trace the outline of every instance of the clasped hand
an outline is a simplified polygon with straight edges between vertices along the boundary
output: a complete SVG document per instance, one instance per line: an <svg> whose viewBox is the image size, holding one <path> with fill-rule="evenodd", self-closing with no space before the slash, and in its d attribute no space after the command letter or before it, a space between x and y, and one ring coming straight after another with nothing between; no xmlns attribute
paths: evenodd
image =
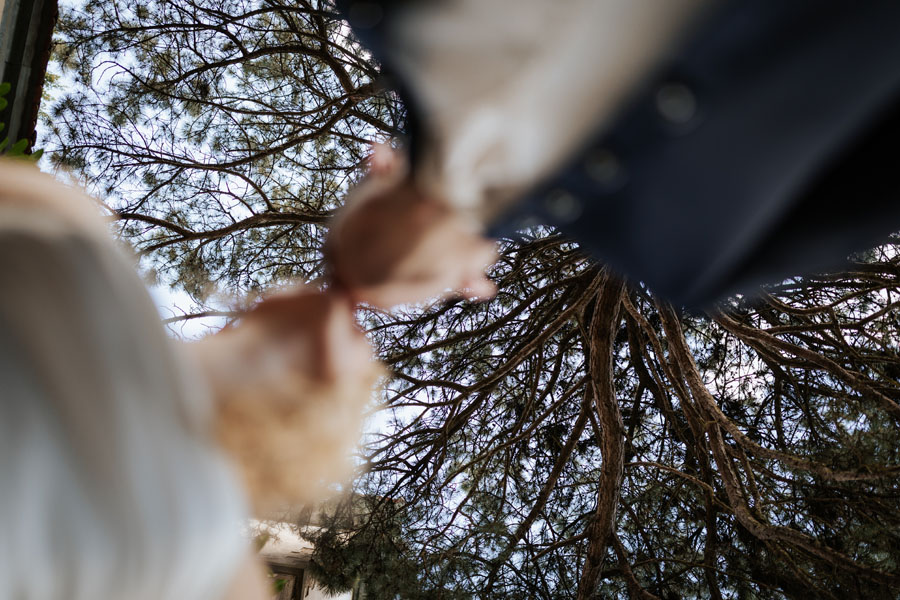
<svg viewBox="0 0 900 600"><path fill-rule="evenodd" d="M494 247L448 205L422 193L396 162L373 169L335 220L325 249L332 280L324 292L305 287L279 293L261 302L229 328L193 346L218 402L217 434L221 443L235 458L258 514L291 503L308 503L329 494L330 485L348 477L351 466L349 455L357 441L364 410L380 372L370 347L355 321L355 306L361 303L380 309L459 294L472 299L492 296L495 290L484 269L494 260Z"/></svg>

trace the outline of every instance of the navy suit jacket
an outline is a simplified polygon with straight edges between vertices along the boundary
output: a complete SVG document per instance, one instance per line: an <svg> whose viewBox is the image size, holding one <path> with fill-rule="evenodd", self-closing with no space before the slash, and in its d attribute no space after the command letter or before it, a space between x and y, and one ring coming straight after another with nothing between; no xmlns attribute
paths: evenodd
<svg viewBox="0 0 900 600"><path fill-rule="evenodd" d="M890 0L727 0L708 15L662 68L653 73L609 125L595 132L589 144L574 153L565 167L532 190L494 225L494 233L505 235L534 220L554 226L578 240L596 256L677 303L700 307L734 292L749 292L759 284L839 265L849 253L878 245L900 226L900 1ZM408 0L338 2L360 39L378 56L391 31L393 17ZM408 103L415 154L417 109ZM404 81L397 82L403 96Z"/></svg>

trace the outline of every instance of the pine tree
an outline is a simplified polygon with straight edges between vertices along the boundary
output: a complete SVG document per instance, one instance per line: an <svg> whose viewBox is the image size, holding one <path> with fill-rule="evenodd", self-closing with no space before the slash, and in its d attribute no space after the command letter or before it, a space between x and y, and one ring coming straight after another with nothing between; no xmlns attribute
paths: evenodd
<svg viewBox="0 0 900 600"><path fill-rule="evenodd" d="M348 500L324 530L305 531L316 543L316 575L334 591L365 580L371 598L587 599L592 598L894 598L900 586L900 253L890 245L857 257L845 272L793 279L771 286L759 297L730 299L706 314L685 313L586 257L575 243L538 227L516 240L502 240L500 261L491 273L500 290L495 300L480 305L453 301L395 314L367 313L364 320L391 374L384 396L385 428L365 441L353 498L365 498L364 510ZM115 0L63 11L55 55L77 84L49 113L57 135L52 157L84 176L119 219L116 230L145 256L145 265L201 300L210 289L236 294L265 289L290 277L313 279L321 273L320 249L328 217L360 174L367 144L403 131L404 112L394 95L379 88L379 66L354 42L328 2L169 0L131 5Z"/></svg>
<svg viewBox="0 0 900 600"><path fill-rule="evenodd" d="M117 217L120 234L152 261L145 262L164 281L185 289L199 300L221 287L238 296L293 277L309 279L320 271L322 226L359 173L371 141L391 137L402 127L404 112L391 94L380 89L378 66L348 35L330 3L322 1L288 3L251 1L199 2L141 0L136 3L92 1L61 13L54 45L55 64L75 85L48 111L54 162L76 170Z"/></svg>

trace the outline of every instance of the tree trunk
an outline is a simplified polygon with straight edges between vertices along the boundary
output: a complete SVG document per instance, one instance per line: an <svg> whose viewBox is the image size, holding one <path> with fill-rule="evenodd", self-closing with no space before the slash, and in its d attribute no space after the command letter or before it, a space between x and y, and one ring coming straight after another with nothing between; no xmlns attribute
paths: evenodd
<svg viewBox="0 0 900 600"><path fill-rule="evenodd" d="M604 558L613 531L623 475L624 445L624 428L613 385L613 344L619 321L624 284L622 280L607 272L596 298L589 325L587 341L591 382L594 392L594 405L602 433L600 444L603 460L601 470L596 508L586 531L588 543L584 566L578 586L577 600L587 600L593 597L599 580Z"/></svg>

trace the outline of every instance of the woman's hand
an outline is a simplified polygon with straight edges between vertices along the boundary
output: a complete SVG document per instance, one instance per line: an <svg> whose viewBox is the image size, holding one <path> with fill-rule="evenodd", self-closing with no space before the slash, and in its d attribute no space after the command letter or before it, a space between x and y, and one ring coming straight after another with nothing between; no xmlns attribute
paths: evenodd
<svg viewBox="0 0 900 600"><path fill-rule="evenodd" d="M233 325L193 345L215 394L232 393L237 389L253 390L262 387L268 389L298 378L321 385L367 377L374 363L370 346L356 324L352 304L347 296L336 292L321 292L310 289L296 289L279 293L261 302Z"/></svg>
<svg viewBox="0 0 900 600"><path fill-rule="evenodd" d="M299 289L271 297L246 314L236 325L193 345L207 375L216 400L216 436L238 465L257 514L295 503L315 502L332 493L332 485L345 481L353 470L351 455L359 439L365 408L372 399L375 381L382 373L362 332L357 328L350 300L341 293Z"/></svg>

